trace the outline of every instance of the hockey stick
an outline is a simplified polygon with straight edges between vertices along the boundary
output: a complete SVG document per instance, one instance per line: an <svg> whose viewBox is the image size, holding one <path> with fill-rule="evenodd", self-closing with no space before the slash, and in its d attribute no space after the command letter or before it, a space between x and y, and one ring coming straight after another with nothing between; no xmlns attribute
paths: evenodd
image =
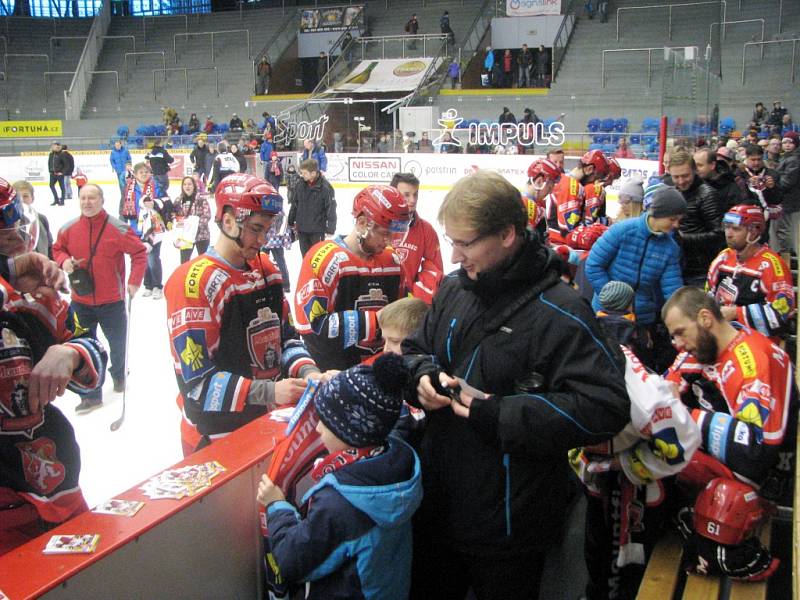
<svg viewBox="0 0 800 600"><path fill-rule="evenodd" d="M133 296L127 295L126 312L126 317L127 323L124 360L124 368L123 372L124 376L124 385L122 401L122 412L119 418L110 425L110 431L117 431L122 424L125 417L126 401L128 373L129 346L131 327L131 319L132 297Z"/></svg>

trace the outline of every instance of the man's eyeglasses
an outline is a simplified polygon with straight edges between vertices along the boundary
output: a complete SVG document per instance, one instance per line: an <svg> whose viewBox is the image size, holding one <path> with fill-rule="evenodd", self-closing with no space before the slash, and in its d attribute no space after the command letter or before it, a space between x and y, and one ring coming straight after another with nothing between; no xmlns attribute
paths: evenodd
<svg viewBox="0 0 800 600"><path fill-rule="evenodd" d="M470 248L490 234L480 234L471 240L470 241L454 240L445 234L443 236L446 241L454 248L461 250L465 250Z"/></svg>

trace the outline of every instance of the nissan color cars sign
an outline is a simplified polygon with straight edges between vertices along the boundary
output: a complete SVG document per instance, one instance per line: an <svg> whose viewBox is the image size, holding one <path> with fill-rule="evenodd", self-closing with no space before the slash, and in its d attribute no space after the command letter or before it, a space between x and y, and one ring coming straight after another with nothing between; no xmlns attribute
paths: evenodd
<svg viewBox="0 0 800 600"><path fill-rule="evenodd" d="M401 158L398 156L387 156L383 155L371 156L359 156L350 157L348 161L349 178L349 182L381 183L389 183L395 174L402 171L401 166Z"/></svg>
<svg viewBox="0 0 800 600"><path fill-rule="evenodd" d="M506 13L508 17L517 16L554 15L561 15L561 0L506 0Z"/></svg>

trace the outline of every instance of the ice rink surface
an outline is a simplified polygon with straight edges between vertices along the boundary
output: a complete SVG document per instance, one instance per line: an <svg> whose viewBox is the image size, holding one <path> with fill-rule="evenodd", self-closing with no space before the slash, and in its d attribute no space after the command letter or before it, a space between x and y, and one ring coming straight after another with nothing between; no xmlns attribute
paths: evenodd
<svg viewBox="0 0 800 600"><path fill-rule="evenodd" d="M142 297L142 288L132 302L126 418L124 423L116 433L109 430L109 425L118 418L122 409L122 393L114 393L111 378L107 376L103 393L103 406L86 415L76 416L74 409L79 401L78 396L69 391L55 402L74 426L82 457L81 486L90 508L137 484L182 459L179 432L180 414L175 401L177 390L166 324L166 301ZM48 218L54 239L63 224L79 216L77 189L73 185L73 199L65 201L65 207L50 206L52 196L47 186L36 185L34 207ZM336 186L338 233L348 233L353 223L350 211L354 195L363 186L356 184ZM445 194L443 190L420 191L419 214L436 225L436 212ZM161 254L165 282L179 263L179 251L172 245L173 235L170 231L162 243ZM104 185L105 209L116 217L120 195L117 185ZM300 266L300 252L297 243L286 253L293 291ZM169 195L174 198L179 192L179 183L172 181ZM449 247L442 247L446 271L449 266ZM212 224L212 244L218 232ZM99 330L99 338L106 343Z"/></svg>

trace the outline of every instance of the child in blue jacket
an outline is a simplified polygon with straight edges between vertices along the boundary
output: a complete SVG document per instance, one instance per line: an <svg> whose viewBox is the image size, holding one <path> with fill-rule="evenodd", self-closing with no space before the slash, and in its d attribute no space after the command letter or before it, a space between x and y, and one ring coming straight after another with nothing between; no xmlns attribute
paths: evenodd
<svg viewBox="0 0 800 600"><path fill-rule="evenodd" d="M401 356L387 353L371 365L359 365L340 373L320 388L314 400L319 422L317 429L329 454L316 465L311 474L316 483L302 498L305 518L285 500L282 492L265 474L259 486L257 500L267 507L267 523L272 553L283 580L292 583L310 582L307 599L356 598L391 600L406 600L410 589L412 541L411 518L421 502L422 492L419 460L409 445L389 434L400 415L402 390L410 378Z"/></svg>

